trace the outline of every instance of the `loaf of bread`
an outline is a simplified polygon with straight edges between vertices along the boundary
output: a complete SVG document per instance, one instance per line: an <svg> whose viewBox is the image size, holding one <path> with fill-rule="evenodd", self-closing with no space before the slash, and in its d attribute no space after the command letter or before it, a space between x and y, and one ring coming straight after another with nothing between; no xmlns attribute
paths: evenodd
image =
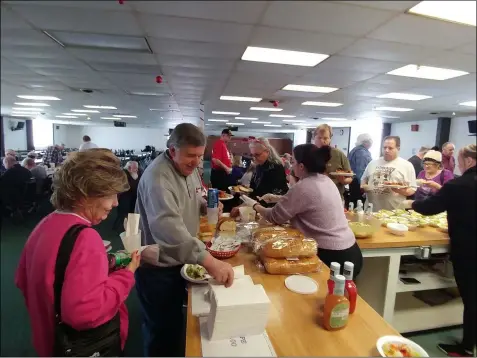
<svg viewBox="0 0 477 358"><path fill-rule="evenodd" d="M261 250L262 254L267 257L272 258L280 259L285 258L298 258L311 257L316 256L317 252L317 245L316 241L312 239L298 238L280 238L267 241L263 246Z"/></svg>
<svg viewBox="0 0 477 358"><path fill-rule="evenodd" d="M306 258L302 258L297 260L277 259L266 257L262 257L262 261L264 265L266 272L270 274L288 275L293 274L298 274L311 273L319 271L320 261L317 256Z"/></svg>
<svg viewBox="0 0 477 358"><path fill-rule="evenodd" d="M223 217L219 219L216 226L218 231L236 232L236 223L234 219L229 217Z"/></svg>
<svg viewBox="0 0 477 358"><path fill-rule="evenodd" d="M265 241L271 238L287 236L290 237L304 237L302 233L298 230L293 228L285 228L278 226L271 226L269 227L263 227L256 229L252 232L252 240Z"/></svg>

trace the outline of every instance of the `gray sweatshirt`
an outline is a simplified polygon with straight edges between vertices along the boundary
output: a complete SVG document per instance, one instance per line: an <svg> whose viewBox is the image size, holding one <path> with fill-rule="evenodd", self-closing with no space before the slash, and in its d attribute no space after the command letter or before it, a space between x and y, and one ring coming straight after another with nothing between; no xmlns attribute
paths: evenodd
<svg viewBox="0 0 477 358"><path fill-rule="evenodd" d="M166 267L187 264L202 264L206 254L205 245L196 238L199 229L200 213L206 210L206 203L202 196L202 184L197 170L192 175L185 177L176 169L167 151L154 160L146 169L139 182L136 206L136 211L141 216L140 227L142 234L142 245L149 245L158 244L160 248L158 266Z"/></svg>

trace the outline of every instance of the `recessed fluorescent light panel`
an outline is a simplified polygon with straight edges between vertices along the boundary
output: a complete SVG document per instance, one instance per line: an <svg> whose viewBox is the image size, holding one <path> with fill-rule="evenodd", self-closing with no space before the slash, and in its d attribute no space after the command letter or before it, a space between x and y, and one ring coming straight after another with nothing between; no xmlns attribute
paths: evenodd
<svg viewBox="0 0 477 358"><path fill-rule="evenodd" d="M380 115L379 116L379 117L391 119L397 119L401 117L396 116Z"/></svg>
<svg viewBox="0 0 477 358"><path fill-rule="evenodd" d="M220 99L221 100L235 101L252 102L259 102L263 99L261 98L250 97L232 96L221 96Z"/></svg>
<svg viewBox="0 0 477 358"><path fill-rule="evenodd" d="M126 91L126 93L130 95L143 96L170 96L170 94L169 93L165 93L161 92L160 93L154 92L149 92L131 91Z"/></svg>
<svg viewBox="0 0 477 358"><path fill-rule="evenodd" d="M386 74L392 75L408 77L427 79L434 80L445 80L457 77L468 74L468 72L456 70L435 67L427 66L422 66L414 64L410 64L397 69L391 71Z"/></svg>
<svg viewBox="0 0 477 358"><path fill-rule="evenodd" d="M404 112L412 111L414 110L410 108L392 107L377 107L373 109L377 111L387 111Z"/></svg>
<svg viewBox="0 0 477 358"><path fill-rule="evenodd" d="M39 108L25 107L12 107L12 110L15 111L26 112L37 111L41 111L44 109Z"/></svg>
<svg viewBox="0 0 477 358"><path fill-rule="evenodd" d="M325 102L306 101L301 104L303 105L314 106L331 107L337 107L343 105L342 103L326 102Z"/></svg>
<svg viewBox="0 0 477 358"><path fill-rule="evenodd" d="M403 100L418 101L426 99L432 98L431 96L415 94L407 93L387 93L389 94L385 94L377 96L377 98L385 98Z"/></svg>
<svg viewBox="0 0 477 358"><path fill-rule="evenodd" d="M100 119L111 120L116 120L119 118L113 117L100 117Z"/></svg>
<svg viewBox="0 0 477 358"><path fill-rule="evenodd" d="M266 124L263 126L268 127L283 127L281 125L271 124Z"/></svg>
<svg viewBox="0 0 477 358"><path fill-rule="evenodd" d="M256 124L269 124L272 122L262 121L254 121L251 123Z"/></svg>
<svg viewBox="0 0 477 358"><path fill-rule="evenodd" d="M222 119L209 119L206 121L215 122L228 122L228 120Z"/></svg>
<svg viewBox="0 0 477 358"><path fill-rule="evenodd" d="M97 110L90 110L76 109L72 109L71 112L84 113L101 113Z"/></svg>
<svg viewBox="0 0 477 358"><path fill-rule="evenodd" d="M420 15L441 20L463 24L467 25L476 26L476 1L421 1L407 12L414 14Z"/></svg>
<svg viewBox="0 0 477 358"><path fill-rule="evenodd" d="M243 123L238 123L228 122L225 124L233 126L241 126L246 124Z"/></svg>
<svg viewBox="0 0 477 358"><path fill-rule="evenodd" d="M43 107L47 107L51 105L44 103L27 102L16 102L13 104L21 106Z"/></svg>
<svg viewBox="0 0 477 358"><path fill-rule="evenodd" d="M137 118L137 116L131 115L113 115L113 117L120 118Z"/></svg>
<svg viewBox="0 0 477 358"><path fill-rule="evenodd" d="M271 117L284 118L293 118L297 117L295 115L291 115L277 114L272 114L268 115Z"/></svg>
<svg viewBox="0 0 477 358"><path fill-rule="evenodd" d="M267 111L274 112L278 112L283 110L282 108L278 108L264 107L251 107L250 110L261 111Z"/></svg>
<svg viewBox="0 0 477 358"><path fill-rule="evenodd" d="M345 121L348 119L346 118L330 117L323 117L325 118L320 118L321 120L334 121Z"/></svg>
<svg viewBox="0 0 477 358"><path fill-rule="evenodd" d="M54 117L59 118L79 118L75 116L62 115L58 115Z"/></svg>
<svg viewBox="0 0 477 358"><path fill-rule="evenodd" d="M83 105L83 107L93 109L109 109L116 110L117 108L113 106L109 106L93 105Z"/></svg>
<svg viewBox="0 0 477 358"><path fill-rule="evenodd" d="M78 113L61 113L64 115L80 116L88 116L88 114Z"/></svg>
<svg viewBox="0 0 477 358"><path fill-rule="evenodd" d="M305 92L320 93L330 93L335 91L339 89L340 88L326 87L319 86L303 85L289 84L282 88L282 90L293 91Z"/></svg>
<svg viewBox="0 0 477 358"><path fill-rule="evenodd" d="M279 49L256 47L248 46L241 58L242 60L260 62L280 64L302 66L309 67L313 67L326 59L330 55L306 52L292 51Z"/></svg>
<svg viewBox="0 0 477 358"><path fill-rule="evenodd" d="M465 102L459 103L459 105L472 107L476 107L476 101L467 101L469 102Z"/></svg>
<svg viewBox="0 0 477 358"><path fill-rule="evenodd" d="M283 122L294 123L302 123L307 121L304 120L298 120L284 119Z"/></svg>
<svg viewBox="0 0 477 358"><path fill-rule="evenodd" d="M30 100L59 100L61 99L56 97L50 96L44 96L26 95L17 95L18 99L19 98Z"/></svg>
<svg viewBox="0 0 477 358"><path fill-rule="evenodd" d="M238 112L232 112L216 111L212 111L212 114L225 115L230 115L237 116L241 114Z"/></svg>
<svg viewBox="0 0 477 358"><path fill-rule="evenodd" d="M32 117L38 114L34 113L12 113L11 116L18 117Z"/></svg>
<svg viewBox="0 0 477 358"><path fill-rule="evenodd" d="M240 120L258 120L258 118L254 117L235 117L235 119Z"/></svg>

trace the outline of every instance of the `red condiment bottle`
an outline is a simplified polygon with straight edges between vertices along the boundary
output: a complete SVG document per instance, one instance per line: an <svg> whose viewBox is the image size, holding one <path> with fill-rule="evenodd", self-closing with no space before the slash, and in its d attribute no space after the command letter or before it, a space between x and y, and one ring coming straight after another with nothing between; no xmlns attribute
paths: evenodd
<svg viewBox="0 0 477 358"><path fill-rule="evenodd" d="M345 297L349 300L350 304L350 308L349 313L351 314L355 311L356 307L357 297L358 294L356 285L353 280L354 264L348 261L345 261L343 269L343 275L346 279L345 284Z"/></svg>
<svg viewBox="0 0 477 358"><path fill-rule="evenodd" d="M332 262L330 265L330 276L327 282L328 290L328 295L329 295L333 294L334 286L335 281L334 280L335 276L340 274L340 264L336 262Z"/></svg>

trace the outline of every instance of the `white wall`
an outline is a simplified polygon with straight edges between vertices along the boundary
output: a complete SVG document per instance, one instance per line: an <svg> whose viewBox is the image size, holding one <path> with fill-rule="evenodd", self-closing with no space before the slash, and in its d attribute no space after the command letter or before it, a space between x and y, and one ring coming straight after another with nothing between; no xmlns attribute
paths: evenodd
<svg viewBox="0 0 477 358"><path fill-rule="evenodd" d="M82 142L82 138L83 126L78 125L74 125L56 124L56 122L53 126L53 140L54 144L64 144L66 148L79 148Z"/></svg>
<svg viewBox="0 0 477 358"><path fill-rule="evenodd" d="M5 150L12 149L16 151L19 150L27 150L27 149L26 123L22 130L11 131L10 126L10 121L16 122L24 122L26 121L6 116L3 116L3 126L5 145Z"/></svg>
<svg viewBox="0 0 477 358"><path fill-rule="evenodd" d="M400 156L405 159L412 157L418 151L421 146L427 146L431 147L435 145L438 119L431 119L433 120L414 121L399 123L394 122L391 126L391 135L399 136L401 140L401 145ZM420 129L416 132L411 132L411 125L418 124Z"/></svg>
<svg viewBox="0 0 477 358"><path fill-rule="evenodd" d="M456 150L455 157L457 157L457 152L463 147L469 144L476 143L476 136L469 136L468 125L468 120L476 120L475 115L470 117L463 117L453 118L451 122L449 141L455 144ZM455 174L461 174L456 164Z"/></svg>

